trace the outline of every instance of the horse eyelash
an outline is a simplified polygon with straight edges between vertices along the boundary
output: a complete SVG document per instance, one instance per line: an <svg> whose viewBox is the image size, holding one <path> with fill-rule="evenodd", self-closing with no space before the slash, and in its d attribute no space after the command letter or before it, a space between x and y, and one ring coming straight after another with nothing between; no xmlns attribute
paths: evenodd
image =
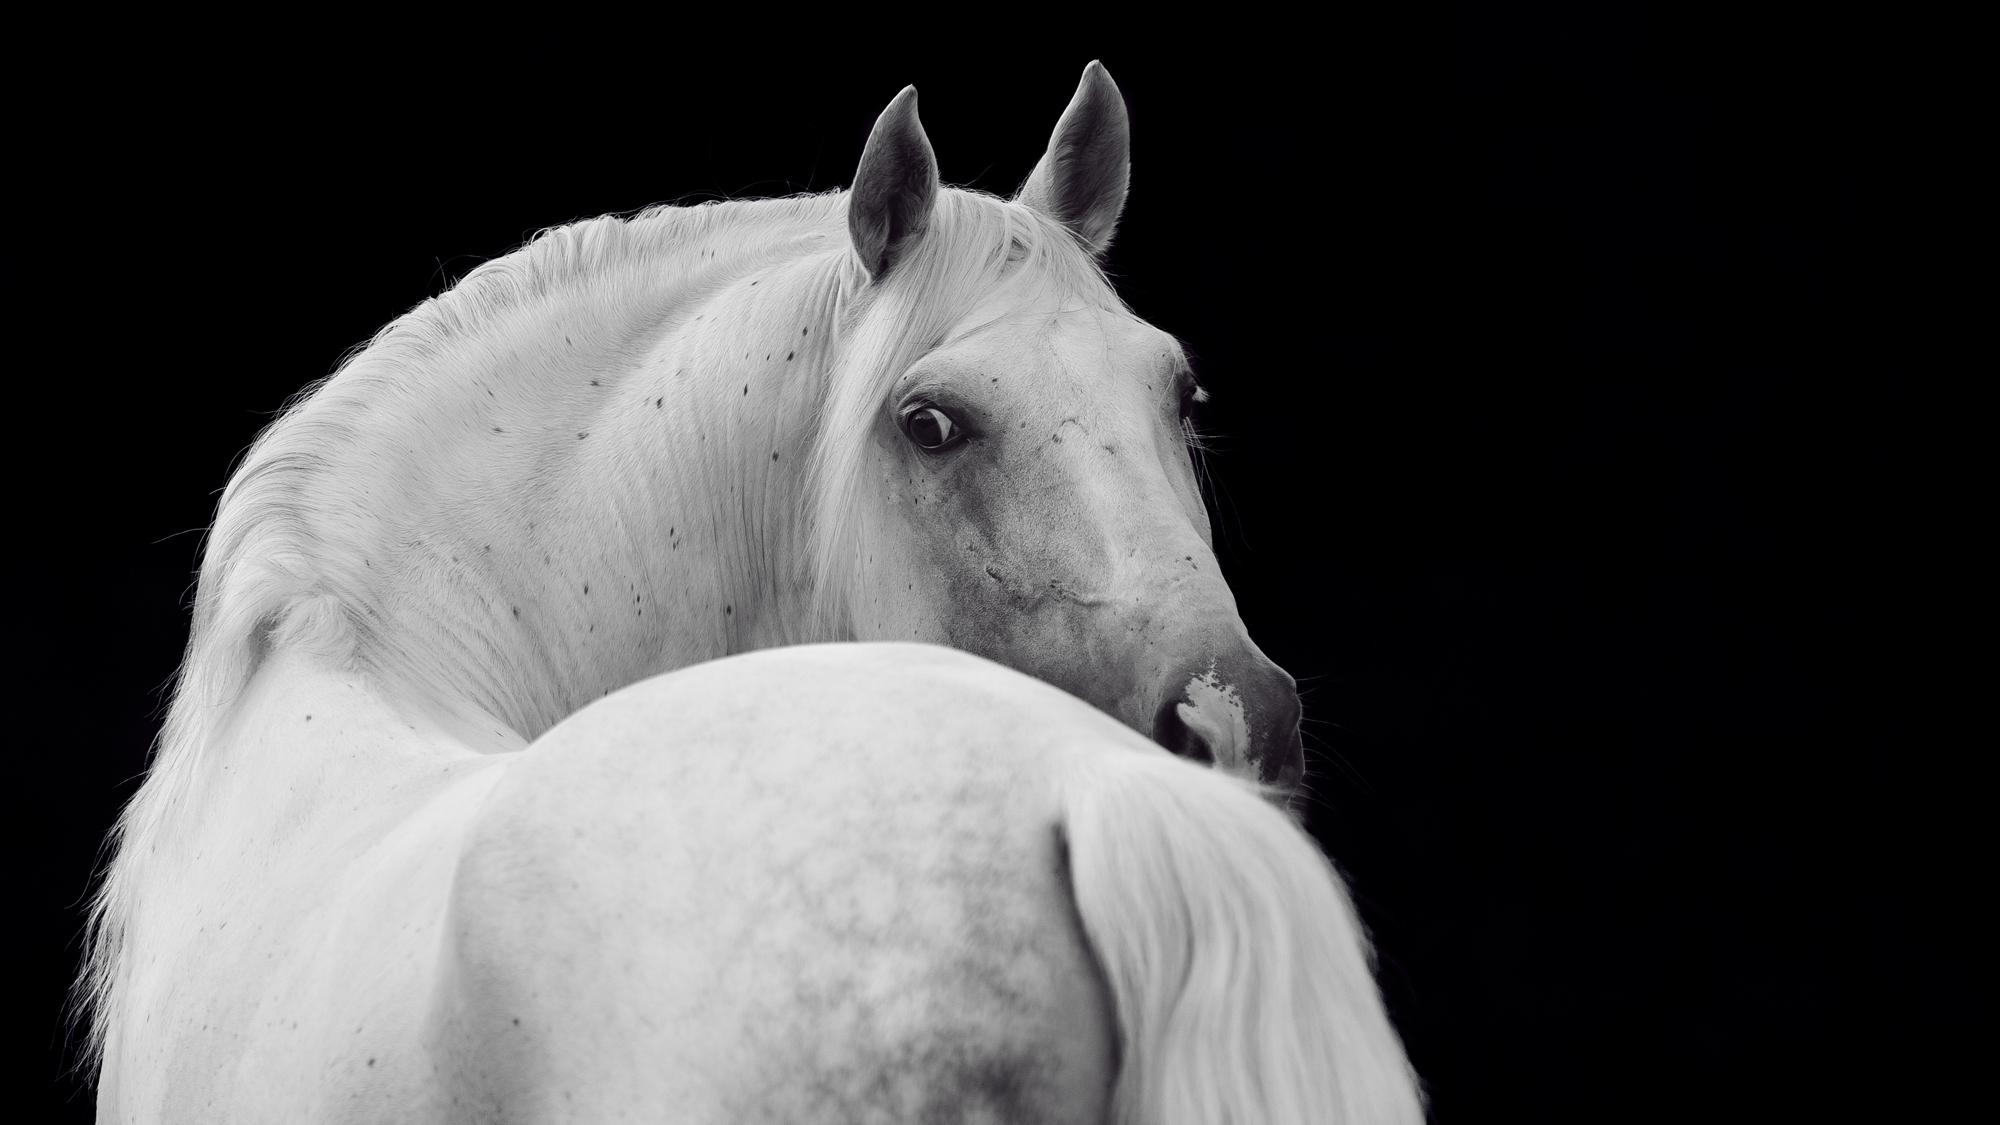
<svg viewBox="0 0 2000 1125"><path fill-rule="evenodd" d="M1184 417L1181 421L1181 430L1184 443L1189 450L1204 454L1211 453L1215 450L1211 442L1217 435L1200 427L1193 417Z"/></svg>

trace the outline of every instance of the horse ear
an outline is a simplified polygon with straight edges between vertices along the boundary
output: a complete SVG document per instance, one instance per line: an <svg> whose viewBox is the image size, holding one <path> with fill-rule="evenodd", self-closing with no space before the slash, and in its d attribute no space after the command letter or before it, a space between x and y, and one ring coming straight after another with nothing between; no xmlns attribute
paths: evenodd
<svg viewBox="0 0 2000 1125"><path fill-rule="evenodd" d="M937 197L939 175L934 153L917 115L917 90L907 85L889 104L876 120L864 149L850 195L847 221L853 246L872 278L880 280L914 245L926 229Z"/></svg>
<svg viewBox="0 0 2000 1125"><path fill-rule="evenodd" d="M1034 208L1064 223L1101 255L1108 248L1124 205L1129 181L1130 146L1128 117L1122 96L1102 63L1093 60L1085 69L1076 92L1057 124L1048 148L1015 197L1016 201Z"/></svg>

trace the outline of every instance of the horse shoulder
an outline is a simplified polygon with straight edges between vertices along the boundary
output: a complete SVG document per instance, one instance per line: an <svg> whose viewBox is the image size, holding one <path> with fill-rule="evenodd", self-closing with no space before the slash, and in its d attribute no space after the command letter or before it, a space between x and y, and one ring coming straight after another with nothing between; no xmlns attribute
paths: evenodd
<svg viewBox="0 0 2000 1125"><path fill-rule="evenodd" d="M473 829L452 892L447 950L426 1044L442 1069L438 1096L457 1120L671 1115L685 1121L877 1119L1102 1120L1115 1067L1115 1032L1105 992L1074 911L1056 825L1058 801L1020 708L967 688L967 675L1017 677L973 657L920 646L838 645L766 651L661 676L595 703L541 737L498 784Z"/></svg>
<svg viewBox="0 0 2000 1125"><path fill-rule="evenodd" d="M414 1049L454 859L464 827L511 754L481 754L467 744L463 720L436 720L382 701L362 679L279 654L260 669L210 741L174 834L152 859L129 938L132 969L106 1061L107 1117L340 1119L367 1105L393 1116L422 1078Z"/></svg>

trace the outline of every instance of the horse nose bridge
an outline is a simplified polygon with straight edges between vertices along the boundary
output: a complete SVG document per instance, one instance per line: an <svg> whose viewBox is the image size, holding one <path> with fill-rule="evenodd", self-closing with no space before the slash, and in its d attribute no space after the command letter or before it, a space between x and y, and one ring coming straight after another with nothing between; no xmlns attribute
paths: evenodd
<svg viewBox="0 0 2000 1125"><path fill-rule="evenodd" d="M1221 578L1210 547L1149 451L1144 459L1109 456L1088 467L1078 492L1088 497L1092 520L1103 539L1102 553L1112 568L1112 579L1117 585L1134 590L1147 587L1166 589L1182 585L1191 577Z"/></svg>
<svg viewBox="0 0 2000 1125"><path fill-rule="evenodd" d="M1148 649L1152 667L1195 635L1234 635L1248 645L1233 595L1208 544L1166 487L1165 480L1151 481L1134 466L1122 466L1126 471L1106 475L1092 492L1093 517L1085 524L1095 528L1099 547L1092 553L1105 570L1093 580L1122 621L1124 634Z"/></svg>

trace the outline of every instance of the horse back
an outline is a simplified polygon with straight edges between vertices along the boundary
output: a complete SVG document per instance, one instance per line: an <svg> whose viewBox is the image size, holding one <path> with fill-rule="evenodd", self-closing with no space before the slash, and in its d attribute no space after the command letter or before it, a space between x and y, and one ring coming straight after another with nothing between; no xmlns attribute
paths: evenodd
<svg viewBox="0 0 2000 1125"><path fill-rule="evenodd" d="M1116 1031L1104 986L1075 912L1060 831L1057 756L1083 742L1138 740L1089 706L975 658L925 646L848 646L783 649L691 668L634 686L572 716L514 761L481 810L457 868L426 1043L440 1075L434 1095L451 1120L529 1120L655 1116L685 1121L808 1120L1103 1120L1116 1067Z"/></svg>

